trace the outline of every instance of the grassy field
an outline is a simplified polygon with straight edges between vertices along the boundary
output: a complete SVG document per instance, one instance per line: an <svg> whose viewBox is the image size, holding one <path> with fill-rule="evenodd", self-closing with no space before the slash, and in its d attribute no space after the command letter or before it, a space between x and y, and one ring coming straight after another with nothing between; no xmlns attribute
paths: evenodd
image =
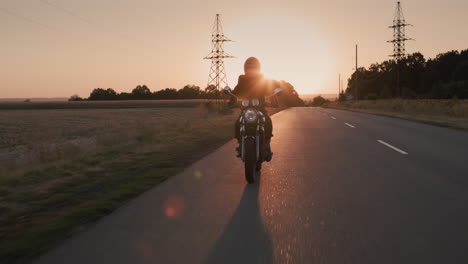
<svg viewBox="0 0 468 264"><path fill-rule="evenodd" d="M130 100L120 101L116 100L102 101L77 101L73 102L61 101L50 101L28 102L0 102L0 110L18 110L20 109L24 110L57 109L117 109L140 108L149 108L172 107L188 107L190 108L195 107L204 102L208 102L208 100L200 99L194 100Z"/></svg>
<svg viewBox="0 0 468 264"><path fill-rule="evenodd" d="M468 100L433 100L425 99L415 100L393 99L387 100L363 100L357 101L335 102L328 103L325 107L368 113L400 118L415 121L441 126L468 130Z"/></svg>
<svg viewBox="0 0 468 264"><path fill-rule="evenodd" d="M196 106L188 107L180 107L176 101L172 106L146 108L114 109L87 109L81 106L76 109L45 110L0 110L0 263L23 263L52 247L67 237L86 228L90 223L111 212L127 200L150 188L181 171L190 164L223 144L233 137L233 123L239 111L221 115L200 103Z"/></svg>

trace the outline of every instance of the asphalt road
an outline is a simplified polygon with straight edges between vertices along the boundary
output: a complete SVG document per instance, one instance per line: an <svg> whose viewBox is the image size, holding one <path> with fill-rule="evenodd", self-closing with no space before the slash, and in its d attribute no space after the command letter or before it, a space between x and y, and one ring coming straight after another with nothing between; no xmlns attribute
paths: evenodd
<svg viewBox="0 0 468 264"><path fill-rule="evenodd" d="M230 142L178 175L138 197L99 222L87 231L80 234L40 258L36 263L361 263L468 263L468 133L455 130L384 117L320 108L291 108L274 116L273 161L264 167L259 184L247 185L244 180L242 163L234 157L234 142Z"/></svg>

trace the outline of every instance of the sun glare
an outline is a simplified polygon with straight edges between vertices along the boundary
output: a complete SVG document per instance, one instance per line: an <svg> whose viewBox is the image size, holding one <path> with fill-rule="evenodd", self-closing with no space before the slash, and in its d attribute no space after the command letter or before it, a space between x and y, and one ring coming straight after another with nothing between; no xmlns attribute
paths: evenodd
<svg viewBox="0 0 468 264"><path fill-rule="evenodd" d="M236 59L226 60L226 66L229 74L228 76L230 85L235 84L238 75L243 73L243 64L246 58L253 56L258 57L262 64L262 71L266 77L277 80L284 80L290 82L300 94L309 94L316 93L325 88L324 86L331 77L334 60L330 56L326 43L313 28L292 17L280 16L256 16L245 19L234 25L225 28L225 34L237 42L226 44L226 51L236 57Z"/></svg>

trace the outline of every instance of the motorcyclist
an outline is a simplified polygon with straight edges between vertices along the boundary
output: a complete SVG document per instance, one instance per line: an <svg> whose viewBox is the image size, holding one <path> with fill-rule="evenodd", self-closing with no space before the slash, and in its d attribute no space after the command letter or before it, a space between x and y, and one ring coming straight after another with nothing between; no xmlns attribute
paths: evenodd
<svg viewBox="0 0 468 264"><path fill-rule="evenodd" d="M238 83L232 92L240 98L247 99L258 99L260 103L260 110L264 115L266 120L265 125L265 144L267 152L265 159L267 161L271 161L272 157L272 153L270 145L271 137L273 136L272 131L273 130L272 121L267 112L264 106L265 101L265 97L273 93L274 89L279 87L279 82L266 79L261 73L261 65L258 59L254 57L249 57L244 64L244 70L245 74L239 76ZM238 119L235 125L235 135L240 145L240 120ZM235 104L235 98L231 98L230 105ZM240 149L238 146L237 151L237 155L240 156Z"/></svg>

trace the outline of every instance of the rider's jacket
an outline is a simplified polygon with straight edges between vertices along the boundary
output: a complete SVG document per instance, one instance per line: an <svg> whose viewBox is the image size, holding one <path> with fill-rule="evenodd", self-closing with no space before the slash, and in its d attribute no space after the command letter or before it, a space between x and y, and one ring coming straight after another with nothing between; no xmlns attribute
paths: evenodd
<svg viewBox="0 0 468 264"><path fill-rule="evenodd" d="M279 88L279 82L271 80L264 78L262 74L250 74L246 75L239 75L238 83L232 92L237 96L244 99L259 99L261 105L264 105L265 97L273 93L275 88Z"/></svg>

